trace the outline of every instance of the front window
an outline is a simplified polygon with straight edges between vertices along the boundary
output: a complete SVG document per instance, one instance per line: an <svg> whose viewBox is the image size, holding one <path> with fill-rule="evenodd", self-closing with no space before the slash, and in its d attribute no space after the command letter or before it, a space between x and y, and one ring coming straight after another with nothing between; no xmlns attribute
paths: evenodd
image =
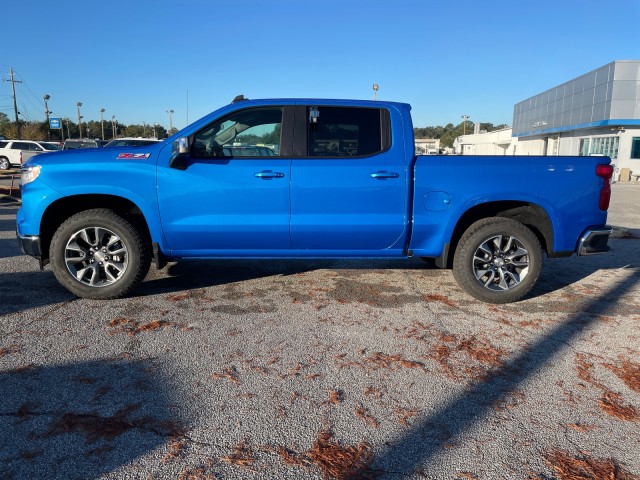
<svg viewBox="0 0 640 480"><path fill-rule="evenodd" d="M275 156L279 154L281 137L282 121L282 108L275 107L240 110L210 124L193 136L191 147L191 156L195 158L224 157L256 157Z"/></svg>

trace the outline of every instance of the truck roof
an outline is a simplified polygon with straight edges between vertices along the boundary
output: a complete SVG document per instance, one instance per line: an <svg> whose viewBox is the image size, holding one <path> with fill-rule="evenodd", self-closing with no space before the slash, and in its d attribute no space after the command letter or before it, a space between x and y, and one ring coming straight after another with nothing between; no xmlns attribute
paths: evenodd
<svg viewBox="0 0 640 480"><path fill-rule="evenodd" d="M409 104L401 102L397 102L380 100L367 100L345 99L331 99L309 98L269 98L265 99L243 99L235 100L232 104L260 105L265 104L271 105L275 104L280 105L310 104L317 105L353 106L379 107L384 105L389 106L395 106L401 108L411 108Z"/></svg>

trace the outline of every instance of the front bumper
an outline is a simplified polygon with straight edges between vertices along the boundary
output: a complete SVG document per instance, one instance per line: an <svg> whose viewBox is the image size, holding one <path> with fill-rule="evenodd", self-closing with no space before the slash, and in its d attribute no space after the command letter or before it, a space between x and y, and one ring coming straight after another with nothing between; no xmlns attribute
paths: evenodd
<svg viewBox="0 0 640 480"><path fill-rule="evenodd" d="M603 253L609 251L608 240L609 235L612 233L613 229L607 225L599 227L590 227L584 231L579 240L577 250L577 254L581 256Z"/></svg>
<svg viewBox="0 0 640 480"><path fill-rule="evenodd" d="M21 236L17 228L16 233L17 240L23 252L27 255L29 255L39 259L41 256L40 237L31 235L25 236Z"/></svg>

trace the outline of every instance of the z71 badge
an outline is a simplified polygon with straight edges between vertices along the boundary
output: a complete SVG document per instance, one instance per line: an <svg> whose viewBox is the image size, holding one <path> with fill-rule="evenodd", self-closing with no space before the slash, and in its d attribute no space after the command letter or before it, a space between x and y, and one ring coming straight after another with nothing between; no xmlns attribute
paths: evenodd
<svg viewBox="0 0 640 480"><path fill-rule="evenodd" d="M118 155L117 159L146 159L150 157L150 153L122 153Z"/></svg>

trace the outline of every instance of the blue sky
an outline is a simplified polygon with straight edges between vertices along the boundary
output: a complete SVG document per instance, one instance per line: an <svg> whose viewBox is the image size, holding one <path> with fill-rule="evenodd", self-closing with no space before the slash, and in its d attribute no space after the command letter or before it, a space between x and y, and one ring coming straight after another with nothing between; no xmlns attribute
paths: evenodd
<svg viewBox="0 0 640 480"><path fill-rule="evenodd" d="M640 59L640 42L636 33L640 19L640 0L597 1L593 0L485 1L371 0L217 0L76 2L72 1L10 0L3 5L0 71L6 80L11 66L24 83L16 85L19 108L26 119L44 120L43 94L49 93L51 114L77 120L76 101L83 101L82 114L85 120L100 120L99 108L106 108L105 119L114 115L122 123L158 123L169 127L168 109L174 109L173 125L182 128L189 123L232 100L240 92L249 98L305 97L372 99L372 83L379 83L378 99L408 102L413 106L414 126L458 124L465 113L473 121L511 124L514 103L615 60ZM10 82L1 82L0 87L0 110L13 118Z"/></svg>

